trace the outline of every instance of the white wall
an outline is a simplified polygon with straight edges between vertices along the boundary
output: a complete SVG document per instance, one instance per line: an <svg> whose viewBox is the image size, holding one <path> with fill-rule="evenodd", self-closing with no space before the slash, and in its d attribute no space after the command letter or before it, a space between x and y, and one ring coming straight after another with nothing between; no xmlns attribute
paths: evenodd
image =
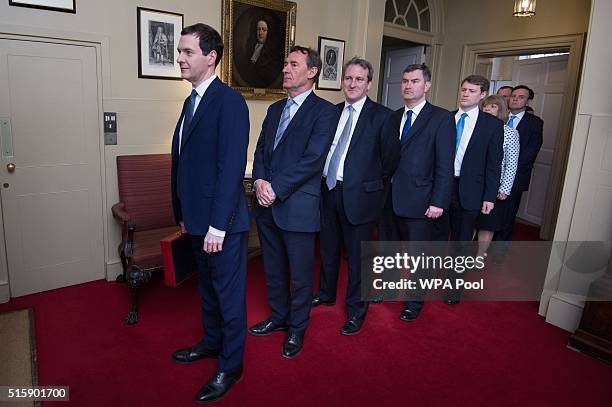
<svg viewBox="0 0 612 407"><path fill-rule="evenodd" d="M593 0L591 16L579 92L577 113L573 131L567 170L554 241L612 241L612 97L612 77L608 74L612 68L612 47L610 47L612 11L612 3L608 0ZM578 294L571 296L557 290L557 284L572 277L570 272L552 259L548 269L547 278L553 288L543 294L539 312L546 317L547 321L569 331L574 331L579 323L584 303ZM588 285L585 285L583 295L587 293Z"/></svg>

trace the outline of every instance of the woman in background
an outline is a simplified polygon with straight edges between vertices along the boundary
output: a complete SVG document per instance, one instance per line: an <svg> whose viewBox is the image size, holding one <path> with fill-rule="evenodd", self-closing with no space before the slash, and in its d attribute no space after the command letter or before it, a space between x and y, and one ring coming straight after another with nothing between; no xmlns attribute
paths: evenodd
<svg viewBox="0 0 612 407"><path fill-rule="evenodd" d="M514 129L504 124L503 156L502 165L501 179L496 201L493 210L487 215L481 213L477 220L476 227L478 231L478 240L480 243L480 251L483 252L487 250L489 243L492 239L495 231L502 230L507 217L511 215L509 206L506 199L510 195L517 168L520 148L519 139L519 133ZM481 102L481 109L485 112L490 113L506 123L508 119L509 113L508 107L504 98L497 95L490 95Z"/></svg>

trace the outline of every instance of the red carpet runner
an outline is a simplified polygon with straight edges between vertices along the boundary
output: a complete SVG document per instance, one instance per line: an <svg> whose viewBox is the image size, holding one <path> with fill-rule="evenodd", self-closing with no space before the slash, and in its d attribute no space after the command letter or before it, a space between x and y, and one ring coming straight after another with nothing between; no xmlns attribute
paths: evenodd
<svg viewBox="0 0 612 407"><path fill-rule="evenodd" d="M505 303L465 302L453 307L438 302L427 304L418 322L405 323L397 319L403 305L395 303L372 305L362 332L354 337L343 337L338 332L345 319L344 305L313 309L303 351L295 361L280 357L283 333L259 339L248 335L244 377L218 405L223 406L370 406L374 405L397 406L609 406L612 367L566 348L568 333L548 324L538 315L536 303ZM40 385L70 385L70 402L43 403L43 406L191 406L196 392L215 370L215 362L206 360L187 366L174 364L170 357L172 350L195 343L200 337L200 318L196 286L193 280L178 288L166 288L159 279L142 290L140 321L136 326L126 326L121 319L129 307L126 286L99 281L15 299L0 306L0 311L30 307L34 309ZM268 316L261 259L249 263L248 292L248 323L253 324ZM344 295L346 273L343 269L339 298Z"/></svg>

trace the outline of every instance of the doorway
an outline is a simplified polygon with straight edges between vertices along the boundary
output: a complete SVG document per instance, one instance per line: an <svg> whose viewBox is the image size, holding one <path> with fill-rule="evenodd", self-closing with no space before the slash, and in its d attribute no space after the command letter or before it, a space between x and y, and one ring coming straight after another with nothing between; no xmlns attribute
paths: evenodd
<svg viewBox="0 0 612 407"><path fill-rule="evenodd" d="M424 63L426 58L426 52L427 46L398 38L383 36L383 42L381 56L381 79L379 82L379 92L380 98L379 103L393 110L397 110L405 105L400 93L400 87L403 75L402 72L408 65Z"/></svg>
<svg viewBox="0 0 612 407"><path fill-rule="evenodd" d="M544 143L534 166L529 191L523 194L519 216L524 221L541 226L540 239L552 240L556 225L568 156L575 111L580 69L584 39L583 33L572 35L509 41L472 44L465 45L462 64L461 77L477 72L493 80L492 90L498 89L504 82L513 85L524 84L535 90L536 96L531 104L536 114L544 119ZM494 60L498 66L494 70Z"/></svg>
<svg viewBox="0 0 612 407"><path fill-rule="evenodd" d="M2 122L2 155L0 159L0 186L4 239L6 261L11 297L19 296L104 278L103 212L100 141L97 49L93 46L77 45L9 39L0 39L0 88L7 90L0 93L0 118Z"/></svg>

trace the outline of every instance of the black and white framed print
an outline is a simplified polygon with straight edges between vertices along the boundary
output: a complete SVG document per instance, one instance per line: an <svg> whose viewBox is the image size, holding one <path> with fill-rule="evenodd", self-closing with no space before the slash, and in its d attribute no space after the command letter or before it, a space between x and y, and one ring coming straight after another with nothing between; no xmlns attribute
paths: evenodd
<svg viewBox="0 0 612 407"><path fill-rule="evenodd" d="M322 62L322 68L315 88L323 90L341 90L342 74L342 69L344 58L344 53L345 41L341 40L323 37L318 37L318 49Z"/></svg>
<svg viewBox="0 0 612 407"><path fill-rule="evenodd" d="M181 80L180 69L176 61L178 56L177 46L183 26L183 15L175 13L138 7L137 11L138 51L138 78L171 79Z"/></svg>

